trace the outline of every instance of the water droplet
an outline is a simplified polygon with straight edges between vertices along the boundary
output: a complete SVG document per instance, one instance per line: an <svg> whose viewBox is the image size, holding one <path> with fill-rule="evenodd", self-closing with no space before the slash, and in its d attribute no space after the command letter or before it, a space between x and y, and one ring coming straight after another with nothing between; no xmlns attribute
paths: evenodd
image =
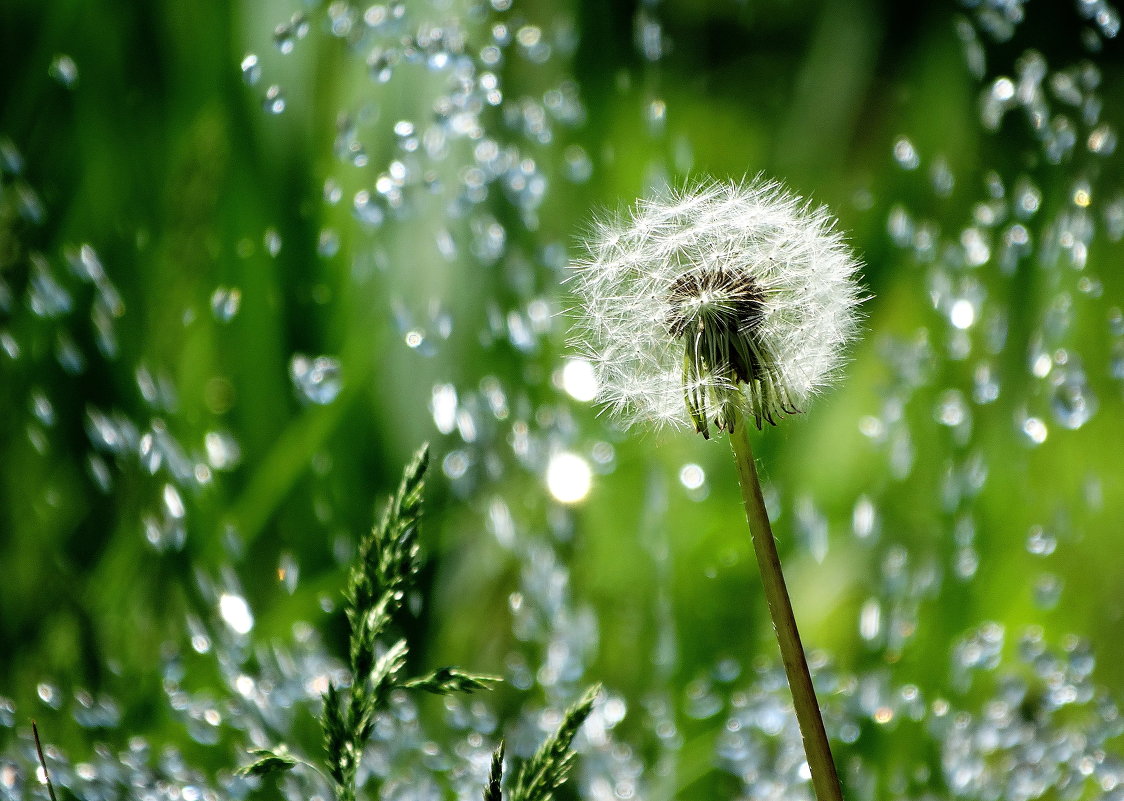
<svg viewBox="0 0 1124 801"><path fill-rule="evenodd" d="M987 236L979 229L974 226L963 230L960 237L960 243L964 250L965 261L969 266L976 267L983 265L989 260L991 253Z"/></svg>
<svg viewBox="0 0 1124 801"><path fill-rule="evenodd" d="M1115 152L1117 141L1117 137L1115 132L1108 123L1102 123L1089 134L1087 141L1087 147L1090 152L1100 155L1107 156Z"/></svg>
<svg viewBox="0 0 1124 801"><path fill-rule="evenodd" d="M335 400L342 388L341 366L337 358L326 356L319 356L311 359L303 354L297 354L292 357L290 364L290 374L294 385L301 397L312 403L323 405L329 404Z"/></svg>
<svg viewBox="0 0 1124 801"><path fill-rule="evenodd" d="M0 172L12 175L18 175L23 171L24 163L23 158L13 142L8 137L0 137Z"/></svg>
<svg viewBox="0 0 1124 801"><path fill-rule="evenodd" d="M1065 428L1073 430L1081 427L1094 415L1098 407L1097 399L1087 382L1084 372L1074 364L1069 364L1063 369L1056 370L1052 378L1055 384L1051 401L1051 407L1055 420Z"/></svg>
<svg viewBox="0 0 1124 801"><path fill-rule="evenodd" d="M1027 539L1026 548L1029 553L1039 556L1046 556L1052 554L1056 550L1057 542L1056 538L1053 533L1038 524L1031 527Z"/></svg>
<svg viewBox="0 0 1124 801"><path fill-rule="evenodd" d="M1040 418L1034 417L1027 417L1023 422L1021 426L1021 430L1029 441L1033 444L1037 445L1043 443L1047 438L1048 434L1048 430L1045 424Z"/></svg>
<svg viewBox="0 0 1124 801"><path fill-rule="evenodd" d="M329 32L334 36L341 38L347 37L357 21L357 11L347 2L333 2L328 6Z"/></svg>
<svg viewBox="0 0 1124 801"><path fill-rule="evenodd" d="M890 211L887 220L887 230L893 242L899 247L905 248L910 246L913 240L914 224L907 210L902 205L895 205Z"/></svg>
<svg viewBox="0 0 1124 801"><path fill-rule="evenodd" d="M692 463L688 463L681 468L679 472L679 480L682 485L689 490L696 490L703 486L706 478L704 469L699 465Z"/></svg>
<svg viewBox="0 0 1124 801"><path fill-rule="evenodd" d="M53 404L41 388L35 387L29 394L30 407L33 414L40 423L47 427L51 427L55 424L56 418Z"/></svg>
<svg viewBox="0 0 1124 801"><path fill-rule="evenodd" d="M326 258L331 258L338 254L340 247L340 238L338 232L330 228L323 228L320 233L317 246L317 251L320 256Z"/></svg>
<svg viewBox="0 0 1124 801"><path fill-rule="evenodd" d="M253 86L257 84L261 79L262 71L258 57L253 53L249 53L241 60L240 67L243 79L246 85Z"/></svg>
<svg viewBox="0 0 1124 801"><path fill-rule="evenodd" d="M991 403L998 399L1000 392L1000 386L996 372L988 362L982 362L976 366L973 376L973 401L981 405Z"/></svg>
<svg viewBox="0 0 1124 801"><path fill-rule="evenodd" d="M965 298L957 299L952 305L949 314L950 320L954 327L963 330L970 328L976 320L976 311L974 306L971 301Z"/></svg>
<svg viewBox="0 0 1124 801"><path fill-rule="evenodd" d="M241 302L241 290L236 287L230 287L220 286L215 289L211 297L211 308L213 316L217 321L225 323L230 321L238 313Z"/></svg>
<svg viewBox="0 0 1124 801"><path fill-rule="evenodd" d="M438 384L432 388L430 406L435 425L442 434L450 434L456 426L456 416L458 400L456 389L452 384Z"/></svg>
<svg viewBox="0 0 1124 801"><path fill-rule="evenodd" d="M451 480L455 481L463 477L467 472L470 465L470 461L465 451L458 449L449 452L442 462L442 469L444 474Z"/></svg>
<svg viewBox="0 0 1124 801"><path fill-rule="evenodd" d="M62 369L73 376L84 372L86 364L85 356L68 333L60 330L56 335L55 356Z"/></svg>
<svg viewBox="0 0 1124 801"><path fill-rule="evenodd" d="M274 43L281 54L286 55L292 52L295 48L296 38L290 26L286 24L281 24L275 29L274 36Z"/></svg>
<svg viewBox="0 0 1124 801"><path fill-rule="evenodd" d="M987 622L959 643L954 648L954 663L958 668L968 670L979 669L990 670L998 666L1002 652L1005 636L1004 626L995 622Z"/></svg>
<svg viewBox="0 0 1124 801"><path fill-rule="evenodd" d="M87 454L87 467L89 474L95 485L102 493L107 494L110 492L113 486L113 481L109 466L103 458L99 455L94 453Z"/></svg>
<svg viewBox="0 0 1124 801"><path fill-rule="evenodd" d="M69 55L63 54L56 54L53 59L48 70L50 77L68 89L73 89L77 84L79 76L78 68L75 62Z"/></svg>
<svg viewBox="0 0 1124 801"><path fill-rule="evenodd" d="M593 164L586 151L579 145L570 145L565 150L563 154L566 178L576 183L583 183L591 177L593 170Z"/></svg>
<svg viewBox="0 0 1124 801"><path fill-rule="evenodd" d="M1035 580L1033 591L1034 602L1040 609L1049 610L1056 608L1059 602L1063 586L1062 580L1054 574L1044 573Z"/></svg>
<svg viewBox="0 0 1124 801"><path fill-rule="evenodd" d="M404 342L411 349L416 350L422 347L426 341L425 333L419 329L409 329L404 336Z"/></svg>
<svg viewBox="0 0 1124 801"><path fill-rule="evenodd" d="M46 217L45 208L37 192L25 183L21 181L16 183L15 187L17 204L21 217L30 223L38 225L43 223Z"/></svg>
<svg viewBox="0 0 1124 801"><path fill-rule="evenodd" d="M286 109L286 102L279 85L273 84L267 90L263 100L263 109L270 114L280 114Z"/></svg>
<svg viewBox="0 0 1124 801"><path fill-rule="evenodd" d="M863 603L859 617L859 630L861 638L869 642L875 640L880 636L882 629L882 611L880 602L874 598L870 598Z"/></svg>
<svg viewBox="0 0 1124 801"><path fill-rule="evenodd" d="M1042 197L1040 189L1026 178L1022 176L1016 184L1014 194L1014 209L1017 216L1025 219L1036 213L1041 205Z"/></svg>
<svg viewBox="0 0 1124 801"><path fill-rule="evenodd" d="M6 330L0 330L0 347L10 360L18 360L21 354L21 349L18 342L10 332Z"/></svg>
<svg viewBox="0 0 1124 801"><path fill-rule="evenodd" d="M254 618L246 601L242 596L224 592L219 599L219 612L222 619L231 630L240 635L248 634L254 625Z"/></svg>
<svg viewBox="0 0 1124 801"><path fill-rule="evenodd" d="M547 467L546 480L548 489L553 497L560 502L570 504L582 501L588 494L592 485L592 472L586 460L573 453L562 451L551 456Z"/></svg>
<svg viewBox="0 0 1124 801"><path fill-rule="evenodd" d="M290 595L294 593L299 581L300 569L299 565L291 552L285 551L281 555L277 570L278 580L282 583L286 590Z"/></svg>
<svg viewBox="0 0 1124 801"><path fill-rule="evenodd" d="M27 306L36 316L48 319L58 318L69 313L73 303L71 295L56 278L47 259L40 254L33 253L30 258L32 269L27 294Z"/></svg>
<svg viewBox="0 0 1124 801"><path fill-rule="evenodd" d="M36 688L36 692L41 701L49 707L56 710L61 706L62 698L57 686L49 682L40 682Z"/></svg>
<svg viewBox="0 0 1124 801"><path fill-rule="evenodd" d="M893 156L895 160L903 169L910 170L916 169L920 164L920 158L913 144L907 137L901 136L895 142L893 148Z"/></svg>
<svg viewBox="0 0 1124 801"><path fill-rule="evenodd" d="M267 228L263 235L263 245L271 257L276 257L280 251L282 245L282 241L280 236L276 229L272 228Z"/></svg>
<svg viewBox="0 0 1124 801"><path fill-rule="evenodd" d="M657 98L650 101L645 108L645 119L648 125L649 131L655 136L659 136L663 133L666 121L667 108L664 100Z"/></svg>
<svg viewBox="0 0 1124 801"><path fill-rule="evenodd" d="M979 566L979 555L977 550L972 546L963 546L956 549L953 567L955 576L963 581L969 580L977 573Z"/></svg>
<svg viewBox="0 0 1124 801"><path fill-rule="evenodd" d="M946 390L940 397L935 414L935 419L944 426L955 427L970 421L970 412L962 394L957 390Z"/></svg>
<svg viewBox="0 0 1124 801"><path fill-rule="evenodd" d="M598 390L598 382L592 364L584 359L569 359L560 372L560 382L563 389L576 400L584 402L592 401L596 397Z"/></svg>
<svg viewBox="0 0 1124 801"><path fill-rule="evenodd" d="M354 197L353 206L356 219L370 227L378 227L384 221L384 212L368 190L360 190Z"/></svg>
<svg viewBox="0 0 1124 801"><path fill-rule="evenodd" d="M237 441L231 433L212 431L206 434L204 438L204 445L209 465L216 470L225 470L230 469L237 465L241 457L241 452Z"/></svg>

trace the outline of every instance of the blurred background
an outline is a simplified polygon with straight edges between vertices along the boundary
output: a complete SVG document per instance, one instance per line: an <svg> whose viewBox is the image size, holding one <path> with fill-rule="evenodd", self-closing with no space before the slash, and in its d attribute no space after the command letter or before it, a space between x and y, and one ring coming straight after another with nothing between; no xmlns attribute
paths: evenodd
<svg viewBox="0 0 1124 801"><path fill-rule="evenodd" d="M849 798L1124 798L1118 702L1124 689L1123 586L1124 211L1118 143L1124 86L1118 11L1107 2L825 0L821 2L503 0L78 3L1 0L0 57L0 798L37 798L29 720L39 720L59 782L78 798L121 798L121 786L153 798L276 796L278 789L229 778L248 742L285 740L314 754L317 681L345 652L340 590L353 547L420 442L432 443L421 585L403 625L418 667L452 664L505 676L504 687L471 703L421 699L398 716L416 738L377 744L371 797L475 797L501 732L518 755L531 751L556 711L594 681L606 685L600 710L587 728L574 798L810 798L726 443L673 432L622 431L597 413L590 367L567 350L565 268L591 218L671 181L768 174L835 212L866 267L865 332L839 385L804 415L754 437L788 578ZM293 778L279 792L306 799L313 791Z"/></svg>

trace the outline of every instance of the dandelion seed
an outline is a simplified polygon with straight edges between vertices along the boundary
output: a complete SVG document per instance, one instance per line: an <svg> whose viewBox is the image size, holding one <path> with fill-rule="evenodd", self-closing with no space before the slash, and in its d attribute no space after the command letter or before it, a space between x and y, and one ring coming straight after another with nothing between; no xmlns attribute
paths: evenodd
<svg viewBox="0 0 1124 801"><path fill-rule="evenodd" d="M661 193L595 225L584 257L573 265L572 282L581 305L576 342L594 367L599 397L623 423L690 424L707 438L711 428L730 431L737 411L753 418L758 426L798 412L830 381L842 362L841 348L854 336L860 291L856 278L859 265L827 212L786 191L780 184L760 178L740 183L715 181Z"/></svg>

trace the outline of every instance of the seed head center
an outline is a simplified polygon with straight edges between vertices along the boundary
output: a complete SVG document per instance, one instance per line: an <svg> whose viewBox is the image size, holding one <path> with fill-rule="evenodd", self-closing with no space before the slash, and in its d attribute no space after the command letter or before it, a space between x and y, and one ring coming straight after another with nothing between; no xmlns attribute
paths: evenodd
<svg viewBox="0 0 1124 801"><path fill-rule="evenodd" d="M696 360L697 371L749 382L758 371L757 357L753 339L762 322L765 306L765 293L753 278L743 273L721 269L717 270L693 270L678 277L669 288L668 295L671 306L667 321L668 331L672 336L683 339L689 358Z"/></svg>

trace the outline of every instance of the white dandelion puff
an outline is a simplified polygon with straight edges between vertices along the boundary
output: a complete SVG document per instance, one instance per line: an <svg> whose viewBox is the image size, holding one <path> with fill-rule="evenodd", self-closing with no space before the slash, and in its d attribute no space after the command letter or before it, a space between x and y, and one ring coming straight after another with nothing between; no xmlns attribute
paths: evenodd
<svg viewBox="0 0 1124 801"><path fill-rule="evenodd" d="M842 348L855 335L860 291L856 276L860 267L829 212L788 192L780 184L758 178L743 182L712 181L642 199L622 214L597 221L587 240L585 254L573 264L570 279L579 302L575 342L594 367L599 398L624 424L691 425L707 437L711 426L730 431L738 413L752 417L758 426L798 412L831 381L842 363Z"/></svg>

